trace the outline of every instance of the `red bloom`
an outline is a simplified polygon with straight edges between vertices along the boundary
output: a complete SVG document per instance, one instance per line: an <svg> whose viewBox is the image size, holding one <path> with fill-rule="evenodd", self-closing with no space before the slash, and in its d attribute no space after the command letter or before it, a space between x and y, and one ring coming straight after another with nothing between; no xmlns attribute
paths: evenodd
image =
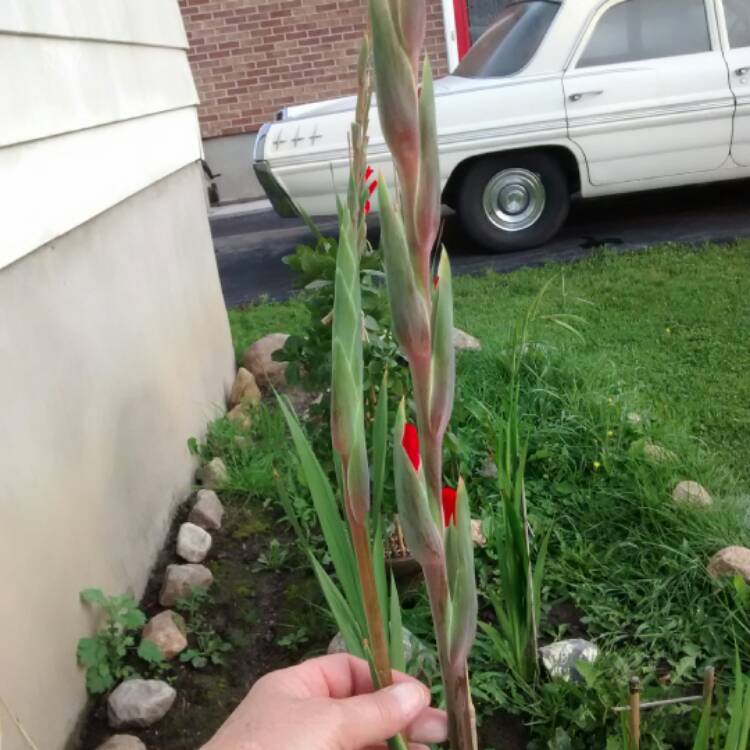
<svg viewBox="0 0 750 750"><path fill-rule="evenodd" d="M372 196L375 191L378 187L378 182L379 181L375 180L369 185L368 191L369 189L369 195Z"/></svg>
<svg viewBox="0 0 750 750"><path fill-rule="evenodd" d="M365 180L369 180L372 175L374 174L374 169L373 171L372 167L368 166L366 170L365 176Z"/></svg>
<svg viewBox="0 0 750 750"><path fill-rule="evenodd" d="M366 200L364 208L365 215L369 214L371 210L371 204L370 200Z"/></svg>
<svg viewBox="0 0 750 750"><path fill-rule="evenodd" d="M402 446L413 466L415 471L419 471L421 461L418 431L414 425L406 422L402 439Z"/></svg>
<svg viewBox="0 0 750 750"><path fill-rule="evenodd" d="M444 523L446 528L450 525L451 521L457 526L456 506L457 502L457 492L455 489L448 487L444 487L442 491L442 500Z"/></svg>

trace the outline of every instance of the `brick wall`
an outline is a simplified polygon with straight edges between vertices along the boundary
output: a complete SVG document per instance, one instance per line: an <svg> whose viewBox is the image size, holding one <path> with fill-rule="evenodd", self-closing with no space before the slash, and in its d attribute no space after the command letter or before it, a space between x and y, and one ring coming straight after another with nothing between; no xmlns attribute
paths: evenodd
<svg viewBox="0 0 750 750"><path fill-rule="evenodd" d="M367 0L179 0L191 47L189 56L201 99L200 118L203 136L207 138L255 131L284 105L304 103L352 93L357 52L365 26ZM428 0L428 49L438 75L446 71L446 57L441 0Z"/></svg>

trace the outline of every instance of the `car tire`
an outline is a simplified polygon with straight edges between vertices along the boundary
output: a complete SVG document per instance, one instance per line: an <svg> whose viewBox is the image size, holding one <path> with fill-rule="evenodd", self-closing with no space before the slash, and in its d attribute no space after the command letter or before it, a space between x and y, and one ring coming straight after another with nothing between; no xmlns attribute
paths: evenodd
<svg viewBox="0 0 750 750"><path fill-rule="evenodd" d="M570 204L570 188L566 174L559 162L552 156L539 152L517 152L485 158L473 164L463 177L458 193L456 209L463 228L470 238L489 251L501 253L536 247L545 243L557 233L568 216Z"/></svg>

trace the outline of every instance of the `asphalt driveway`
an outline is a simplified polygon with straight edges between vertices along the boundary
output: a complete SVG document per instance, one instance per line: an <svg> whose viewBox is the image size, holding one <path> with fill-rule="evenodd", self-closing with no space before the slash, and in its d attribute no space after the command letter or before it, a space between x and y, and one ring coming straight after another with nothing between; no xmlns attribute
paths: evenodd
<svg viewBox="0 0 750 750"><path fill-rule="evenodd" d="M494 255L476 251L465 238L455 217L447 217L444 240L451 254L455 274L475 274L490 269L500 272L508 272L524 266L538 266L551 261L573 262L605 246L618 251L630 251L665 242L699 244L707 242L725 242L750 237L750 181L737 181L728 183L674 190L644 193L575 203L567 224L557 238L541 248L502 255ZM222 285L227 306L234 307L253 301L264 295L274 299L284 299L293 293L293 276L281 259L298 245L312 240L307 229L299 220L279 219L270 210L233 216L217 216L210 220ZM336 228L335 219L319 221L321 232L333 234ZM377 227L373 226L373 236L377 236Z"/></svg>

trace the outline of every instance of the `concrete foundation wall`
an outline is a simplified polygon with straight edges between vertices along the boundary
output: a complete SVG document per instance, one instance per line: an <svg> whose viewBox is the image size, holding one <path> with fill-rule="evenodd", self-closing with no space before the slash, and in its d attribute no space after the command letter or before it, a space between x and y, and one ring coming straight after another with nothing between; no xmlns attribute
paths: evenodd
<svg viewBox="0 0 750 750"><path fill-rule="evenodd" d="M200 165L194 162L0 271L0 389L2 408L0 423L0 569L3 573L0 643L0 718L3 750L25 750L29 747L3 704L13 713L39 750L60 750L76 724L85 701L84 675L76 663L76 640L94 630L91 615L79 602L79 590L89 587L140 596L177 504L190 492L194 465L185 443L192 436L201 436L208 421L222 410L234 367L232 346L208 226Z"/></svg>
<svg viewBox="0 0 750 750"><path fill-rule="evenodd" d="M222 174L215 181L218 187L221 203L227 202L265 198L265 193L256 178L252 167L253 149L256 137L254 133L243 134L205 139L203 143L205 158L214 174Z"/></svg>

